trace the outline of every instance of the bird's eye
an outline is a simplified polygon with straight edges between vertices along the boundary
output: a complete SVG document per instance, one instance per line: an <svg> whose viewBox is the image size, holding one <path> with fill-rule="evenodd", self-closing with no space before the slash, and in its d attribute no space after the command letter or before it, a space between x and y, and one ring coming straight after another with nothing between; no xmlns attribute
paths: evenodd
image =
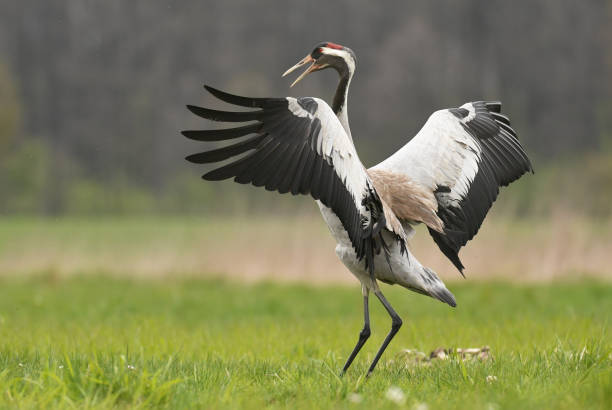
<svg viewBox="0 0 612 410"><path fill-rule="evenodd" d="M323 51L322 48L318 47L319 48L315 48L311 54L311 57L315 59L319 58L322 54Z"/></svg>

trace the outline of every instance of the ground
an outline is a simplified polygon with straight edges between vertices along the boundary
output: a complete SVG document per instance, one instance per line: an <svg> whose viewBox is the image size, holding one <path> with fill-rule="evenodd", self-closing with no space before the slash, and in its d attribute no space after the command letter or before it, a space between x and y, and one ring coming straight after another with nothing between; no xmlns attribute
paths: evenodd
<svg viewBox="0 0 612 410"><path fill-rule="evenodd" d="M363 377L368 365L391 323L377 301L371 300L372 336L347 374L340 378L339 371L357 339L362 324L361 295L358 286L335 285L317 286L267 283L245 284L219 279L114 279L104 276L60 278L52 272L26 278L6 277L0 280L0 408L65 408L158 407L169 408L457 408L474 409L609 408L612 401L612 342L609 334L612 285L593 281L531 285L467 282L449 284L459 303L456 309L400 288L384 286L383 290L405 322L370 378ZM463 360L456 355L424 365L403 352L404 348L428 352L437 348L478 347L488 345L493 356L487 360Z"/></svg>

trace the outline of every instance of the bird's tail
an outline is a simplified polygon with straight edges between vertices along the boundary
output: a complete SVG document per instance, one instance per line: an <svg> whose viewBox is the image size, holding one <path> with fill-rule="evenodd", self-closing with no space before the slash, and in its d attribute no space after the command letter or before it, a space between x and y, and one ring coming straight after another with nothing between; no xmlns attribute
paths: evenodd
<svg viewBox="0 0 612 410"><path fill-rule="evenodd" d="M424 284L423 288L424 293L451 306L452 307L456 307L456 301L454 295L448 290L444 284L438 277L435 272L430 269L426 267L422 267L423 273Z"/></svg>

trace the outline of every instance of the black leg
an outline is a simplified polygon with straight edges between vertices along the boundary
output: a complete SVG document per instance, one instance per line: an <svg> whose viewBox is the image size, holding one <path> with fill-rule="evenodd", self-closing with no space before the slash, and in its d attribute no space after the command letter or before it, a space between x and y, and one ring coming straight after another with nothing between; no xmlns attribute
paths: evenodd
<svg viewBox="0 0 612 410"><path fill-rule="evenodd" d="M363 297L364 307L364 326L359 335L359 338L357 343L345 364L341 373L344 374L352 363L354 359L365 343L370 335L369 311L369 307L368 300L369 290L364 286L362 286Z"/></svg>
<svg viewBox="0 0 612 410"><path fill-rule="evenodd" d="M398 314L396 313L379 289L376 289L374 292L385 308L391 317L392 319L392 324L391 329L377 353L368 371L368 377L374 369L380 358L382 354L385 350L392 339L398 331L402 324L402 321Z"/></svg>

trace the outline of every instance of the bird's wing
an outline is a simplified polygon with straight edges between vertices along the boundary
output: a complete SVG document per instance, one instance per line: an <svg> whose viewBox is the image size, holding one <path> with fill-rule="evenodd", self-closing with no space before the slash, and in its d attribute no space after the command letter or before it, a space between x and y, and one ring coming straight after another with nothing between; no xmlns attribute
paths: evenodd
<svg viewBox="0 0 612 410"><path fill-rule="evenodd" d="M405 249L405 234L399 223L392 227L387 219L392 213L385 209L369 177L356 152L354 145L330 107L322 100L315 98L252 98L236 96L205 86L208 91L220 100L237 106L255 108L251 111L235 112L220 111L194 106L187 106L193 113L209 120L227 122L251 122L238 127L220 130L183 131L183 135L191 139L201 141L218 141L243 138L234 144L188 156L187 161L200 164L220 162L231 159L228 163L205 174L203 179L213 181L233 178L235 182L263 186L268 190L296 194L309 194L333 210L347 232L359 260L365 259L366 267L372 274L374 267L374 255L387 247L382 237L382 230L388 227Z"/></svg>
<svg viewBox="0 0 612 410"><path fill-rule="evenodd" d="M508 185L528 171L534 170L507 117L501 113L501 103L480 101L465 104L459 108L445 109L433 113L415 137L389 158L372 168L368 172L383 172L402 175L430 192L437 201L437 215L444 225L443 233L429 227L429 232L441 250L462 273L464 268L458 256L458 250L474 237L498 194L499 187Z"/></svg>

